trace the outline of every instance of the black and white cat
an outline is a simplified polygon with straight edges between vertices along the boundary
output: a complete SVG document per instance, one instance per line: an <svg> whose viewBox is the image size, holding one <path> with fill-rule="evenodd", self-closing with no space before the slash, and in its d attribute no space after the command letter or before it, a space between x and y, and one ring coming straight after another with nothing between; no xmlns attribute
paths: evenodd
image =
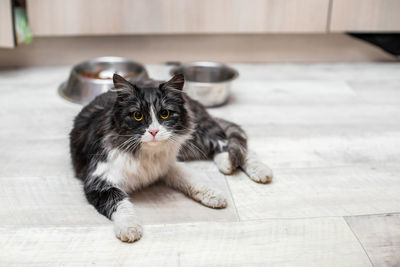
<svg viewBox="0 0 400 267"><path fill-rule="evenodd" d="M211 117L200 103L189 98L182 90L184 83L184 75L177 75L167 82L162 83L151 80L144 80L131 83L115 74L113 78L115 89L99 96L81 110L75 119L73 128L70 134L70 147L73 165L76 176L83 181L85 194L88 200L98 211L113 221L116 236L123 241L132 242L141 238L142 228L134 205L130 202L128 194L160 180L206 206L213 208L225 208L227 203L223 195L200 179L185 171L183 166L177 160L213 159L219 170L225 174L230 174L239 166L252 179L257 182L266 183L272 179L272 171L258 160L254 153L247 153L247 138L245 132L235 124L224 120Z"/></svg>

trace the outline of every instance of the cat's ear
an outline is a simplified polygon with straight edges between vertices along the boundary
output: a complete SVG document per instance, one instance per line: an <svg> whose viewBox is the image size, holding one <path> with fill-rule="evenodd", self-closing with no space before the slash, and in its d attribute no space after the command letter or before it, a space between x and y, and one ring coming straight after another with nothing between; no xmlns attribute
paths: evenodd
<svg viewBox="0 0 400 267"><path fill-rule="evenodd" d="M111 91L116 92L118 97L117 96L118 101L123 101L128 97L131 95L136 93L137 92L135 86L121 76L117 74L114 74L113 77L114 88L112 89L111 90Z"/></svg>
<svg viewBox="0 0 400 267"><path fill-rule="evenodd" d="M181 91L182 91L184 84L184 75L182 74L176 74L168 81L160 85L162 86L159 86L163 89L166 88L170 88L175 89Z"/></svg>
<svg viewBox="0 0 400 267"><path fill-rule="evenodd" d="M130 83L121 76L115 73L113 76L113 78L114 88L118 90L115 91L121 90L128 89L132 87Z"/></svg>

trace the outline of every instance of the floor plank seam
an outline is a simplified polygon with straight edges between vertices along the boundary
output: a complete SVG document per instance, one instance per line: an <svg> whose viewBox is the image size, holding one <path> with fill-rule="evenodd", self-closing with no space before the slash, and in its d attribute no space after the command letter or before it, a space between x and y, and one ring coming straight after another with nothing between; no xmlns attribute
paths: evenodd
<svg viewBox="0 0 400 267"><path fill-rule="evenodd" d="M375 267L375 266L372 261L370 257L362 243L357 235L353 230L349 223L347 221L345 217L342 217L345 222L354 236L357 240L363 250L365 254L368 258L372 266Z"/></svg>
<svg viewBox="0 0 400 267"><path fill-rule="evenodd" d="M396 168L397 165L394 163L383 163L377 162L372 165L369 163L355 163L343 165L344 164L338 165L321 166L305 167L289 167L285 168L279 167L276 168L270 167L274 170L310 170L327 169L342 168L359 167L363 167L367 166L370 170L373 170L378 167L392 168Z"/></svg>
<svg viewBox="0 0 400 267"><path fill-rule="evenodd" d="M366 214L350 215L346 215L326 216L321 216L301 217L277 217L271 218L271 217L255 219L244 219L240 218L240 221L243 222L259 221L270 220L293 220L310 219L314 219L333 218L341 218L352 217L371 216L376 216L391 215L395 215L400 214L400 211L397 211L393 212L375 213L369 214L371 213Z"/></svg>
<svg viewBox="0 0 400 267"><path fill-rule="evenodd" d="M400 211L396 212L389 212L379 213L369 214L353 215L347 215L343 216L344 218L351 217L361 217L374 216L378 216L395 215L400 215Z"/></svg>
<svg viewBox="0 0 400 267"><path fill-rule="evenodd" d="M109 224L87 224L67 225L63 226L57 225L0 225L0 229L10 229L14 230L29 229L33 230L36 229L65 229L88 228L107 228L112 230L113 226L111 220ZM160 227L164 226L164 227L184 225L197 225L228 224L236 224L243 223L240 221L192 221L194 222L189 222L167 223L147 224L143 224L144 227Z"/></svg>
<svg viewBox="0 0 400 267"><path fill-rule="evenodd" d="M227 179L226 175L224 175L224 179L226 186L228 189L230 196L232 200L232 204L233 204L236 217L237 221L241 221L241 219L239 215L239 214L235 201L234 197L228 182Z"/></svg>
<svg viewBox="0 0 400 267"><path fill-rule="evenodd" d="M191 224L224 223L224 224L231 223L238 223L270 221L277 220L275 221L283 220L281 221L288 220L286 221L295 220L321 219L338 218L344 218L347 224L346 217L353 217L372 216L395 215L400 215L400 212L394 212L392 213L388 213L368 214L360 215L338 216L325 216L305 217L283 218L272 218L252 219L248 220L242 219L238 215L238 220L232 221L226 221L222 220L218 221L194 221L188 222L166 223L155 223L145 224L143 225L149 227L156 226L163 226L182 225ZM5 228L12 229L27 228L35 229L42 228L70 228L89 227L87 228L96 227L111 227L112 225L111 220L109 223L99 224L81 224L61 226L59 225L0 225L0 229Z"/></svg>

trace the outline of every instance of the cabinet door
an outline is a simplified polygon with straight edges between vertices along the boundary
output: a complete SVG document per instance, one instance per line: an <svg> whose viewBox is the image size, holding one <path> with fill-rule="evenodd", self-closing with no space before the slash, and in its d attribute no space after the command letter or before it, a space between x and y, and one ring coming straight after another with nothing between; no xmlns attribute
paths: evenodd
<svg viewBox="0 0 400 267"><path fill-rule="evenodd" d="M15 46L14 30L12 12L12 7L11 0L0 0L0 47L11 48Z"/></svg>
<svg viewBox="0 0 400 267"><path fill-rule="evenodd" d="M376 32L383 32L400 31L400 0L332 0L331 26L330 27L331 31L339 32L348 31L357 31L361 32L365 31Z"/></svg>
<svg viewBox="0 0 400 267"><path fill-rule="evenodd" d="M325 32L327 28L327 23L329 0L111 0L27 0L28 16L33 33L38 36L61 35L127 34L157 34L180 33L253 33L276 32Z"/></svg>

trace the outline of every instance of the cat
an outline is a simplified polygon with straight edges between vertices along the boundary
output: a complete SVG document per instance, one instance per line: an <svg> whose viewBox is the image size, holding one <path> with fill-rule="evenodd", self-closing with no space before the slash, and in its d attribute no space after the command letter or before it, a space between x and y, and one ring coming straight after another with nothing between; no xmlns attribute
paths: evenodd
<svg viewBox="0 0 400 267"><path fill-rule="evenodd" d="M262 183L270 182L272 178L272 171L258 159L254 153L247 151L247 137L244 131L237 125L228 121L211 117L200 103L190 98L183 92L184 78L182 74L176 75L166 82L159 82L148 79L130 82L115 73L113 77L114 89L98 96L76 116L70 136L70 152L76 177L83 181L84 192L89 203L95 207L97 211L113 221L115 234L121 241L133 242L142 238L143 230L135 206L130 202L128 194L132 193L157 181L162 181L167 185L208 207L215 208L223 208L227 206L227 201L221 192L212 188L199 178L187 171L177 160L183 161L201 159L213 159L218 169L225 174L231 174L239 167L254 181Z"/></svg>

